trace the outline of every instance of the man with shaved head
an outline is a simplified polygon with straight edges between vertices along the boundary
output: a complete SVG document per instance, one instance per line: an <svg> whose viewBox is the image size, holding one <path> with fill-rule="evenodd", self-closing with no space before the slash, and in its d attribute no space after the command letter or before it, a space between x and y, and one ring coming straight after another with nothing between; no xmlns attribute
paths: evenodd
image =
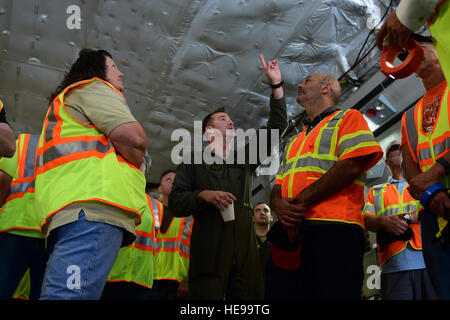
<svg viewBox="0 0 450 320"><path fill-rule="evenodd" d="M304 81L297 85L298 93L296 100L306 111L309 117L305 122L302 131L297 135L292 137L285 147L282 161L271 196L271 207L282 224L292 242L300 242L301 254L300 260L305 283L299 290L304 290L301 295L309 299L360 299L364 275L363 268L363 256L365 247L364 224L362 213L364 202L364 180L365 172L377 163L384 154L360 112L354 109L342 110L337 105L341 92L339 83L332 75L315 73L306 77Z"/></svg>

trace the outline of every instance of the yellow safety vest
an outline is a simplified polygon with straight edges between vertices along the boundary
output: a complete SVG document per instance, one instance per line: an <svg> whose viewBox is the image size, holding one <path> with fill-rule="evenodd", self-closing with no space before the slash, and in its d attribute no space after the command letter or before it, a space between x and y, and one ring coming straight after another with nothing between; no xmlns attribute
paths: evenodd
<svg viewBox="0 0 450 320"><path fill-rule="evenodd" d="M435 9L435 13L427 22L438 55L440 64L448 82L450 79L450 33L448 32L450 17L450 1L446 0L441 0L438 4Z"/></svg>
<svg viewBox="0 0 450 320"><path fill-rule="evenodd" d="M20 134L16 141L17 165L17 174L13 179L11 183L9 192L1 210L0 215L0 232L8 232L24 236L39 238L44 237L41 231L37 216L34 203L35 181L35 173L36 153L39 139L39 135L24 134Z"/></svg>
<svg viewBox="0 0 450 320"><path fill-rule="evenodd" d="M121 248L108 277L108 282L132 282L151 289L153 282L154 256L155 230L158 226L159 222L156 218L163 207L161 203L147 195L147 208L142 215L142 223L135 228L136 238L135 242L128 246Z"/></svg>
<svg viewBox="0 0 450 320"><path fill-rule="evenodd" d="M155 265L154 280L173 280L181 282L187 279L189 267L190 247L190 241L192 230L194 220L192 216L180 218L174 217L171 222L167 230L164 234L158 228L157 233L155 251ZM162 210L159 221L162 221L164 212Z"/></svg>
<svg viewBox="0 0 450 320"><path fill-rule="evenodd" d="M46 223L48 218L68 205L78 202L95 201L117 207L136 215L136 222L140 224L140 216L145 210L147 205L145 195L145 178L142 172L116 152L115 148L110 139L94 126L82 123L73 118L66 110L64 103L65 94L70 90L75 90L94 81L102 82L113 90L123 99L123 95L107 82L98 78L93 78L72 84L63 90L53 101L47 113L39 142L36 175L36 206L41 227Z"/></svg>
<svg viewBox="0 0 450 320"><path fill-rule="evenodd" d="M415 107L407 111L402 118L402 126L406 129L407 137L407 145L414 161L419 167L422 173L428 171L436 162L436 160L444 156L450 149L450 116L449 107L450 109L449 89L447 84L441 101L439 111L432 131L425 133L422 128L422 122L423 112L422 108L423 98L417 103ZM441 217L438 217L439 232L435 237L440 237L441 231L445 228L447 221ZM441 183L448 188L450 187L450 178L448 174L441 178Z"/></svg>

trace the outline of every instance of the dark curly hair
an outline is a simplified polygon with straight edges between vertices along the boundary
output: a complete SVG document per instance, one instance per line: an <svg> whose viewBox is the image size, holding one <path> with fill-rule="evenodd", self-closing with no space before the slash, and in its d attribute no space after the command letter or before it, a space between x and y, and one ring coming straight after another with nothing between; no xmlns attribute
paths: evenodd
<svg viewBox="0 0 450 320"><path fill-rule="evenodd" d="M86 48L80 51L78 59L75 62L71 67L69 72L65 74L63 81L60 84L50 95L47 99L51 103L58 94L68 86L76 82L89 79L95 77L106 80L106 57L112 58L111 54L105 50L98 50Z"/></svg>

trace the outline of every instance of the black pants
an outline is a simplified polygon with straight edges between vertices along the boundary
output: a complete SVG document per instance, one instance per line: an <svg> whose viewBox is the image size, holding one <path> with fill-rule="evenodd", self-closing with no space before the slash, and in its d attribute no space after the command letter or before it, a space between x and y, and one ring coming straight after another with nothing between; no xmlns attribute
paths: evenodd
<svg viewBox="0 0 450 320"><path fill-rule="evenodd" d="M3 231L0 235L0 300L7 300L12 299L13 294L26 271L30 268L31 287L30 296L30 300L36 300L39 298L47 261L48 257L44 247L44 239L16 235Z"/></svg>
<svg viewBox="0 0 450 320"><path fill-rule="evenodd" d="M120 281L122 282L108 282L106 283L102 293L101 300L148 300L151 290L151 289L137 284L132 282L126 282Z"/></svg>
<svg viewBox="0 0 450 320"><path fill-rule="evenodd" d="M303 291L303 285L301 269L290 270L286 269L282 269L276 266L270 258L267 264L266 288L265 293L265 300L296 300L303 299L302 295Z"/></svg>
<svg viewBox="0 0 450 320"><path fill-rule="evenodd" d="M149 300L176 300L177 298L177 291L179 284L177 281L173 280L154 280L151 292L149 298Z"/></svg>
<svg viewBox="0 0 450 320"><path fill-rule="evenodd" d="M301 228L300 236L301 238L301 269L303 273L303 297L308 300L360 300L362 287L364 278L363 261L366 240L363 231L362 227L353 224L312 221L306 221Z"/></svg>

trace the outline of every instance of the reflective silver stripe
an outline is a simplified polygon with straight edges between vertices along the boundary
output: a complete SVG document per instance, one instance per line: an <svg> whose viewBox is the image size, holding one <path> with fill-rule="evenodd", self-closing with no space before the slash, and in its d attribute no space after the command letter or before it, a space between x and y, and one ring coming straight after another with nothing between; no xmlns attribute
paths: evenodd
<svg viewBox="0 0 450 320"><path fill-rule="evenodd" d="M35 186L35 182L34 180L31 182L24 182L19 184L13 185L11 185L9 193L9 195L16 194L14 193L26 192L30 188L34 188Z"/></svg>
<svg viewBox="0 0 450 320"><path fill-rule="evenodd" d="M445 151L450 149L450 138L446 138L444 141L433 146L433 150L435 159L439 158L438 156L444 153L445 153ZM426 148L425 149L421 149L419 152L419 164L421 167L421 163L425 160L433 159L432 158L431 148Z"/></svg>
<svg viewBox="0 0 450 320"><path fill-rule="evenodd" d="M337 113L330 119L328 121L322 129L322 134L321 139L322 140L318 141L319 145L318 152L320 154L330 154L333 135L335 131L337 128L338 122L345 116L346 112L341 110Z"/></svg>
<svg viewBox="0 0 450 320"><path fill-rule="evenodd" d="M401 213L399 207L393 207L395 208L390 208L386 209L384 213L381 215L385 216L388 216Z"/></svg>
<svg viewBox="0 0 450 320"><path fill-rule="evenodd" d="M97 150L101 153L105 153L109 151L113 146L111 142L109 142L106 145L100 142L101 141L79 141L67 143L56 145L50 148L44 152L44 154L39 156L38 163L40 165L44 165L47 163L63 156L80 152L87 151Z"/></svg>
<svg viewBox="0 0 450 320"><path fill-rule="evenodd" d="M53 139L53 131L55 127L57 122L54 112L54 105L52 101L50 108L50 110L47 117L48 122L47 126L45 130L45 143L47 143L51 140ZM59 95L58 98L59 100Z"/></svg>
<svg viewBox="0 0 450 320"><path fill-rule="evenodd" d="M319 159L311 157L307 157L305 158L301 158L297 161L296 166L296 168L307 167L316 167L324 170L327 171L333 167L337 161L333 160Z"/></svg>
<svg viewBox="0 0 450 320"><path fill-rule="evenodd" d="M402 207L402 213L416 213L417 211L417 205L415 204L409 204L407 205Z"/></svg>
<svg viewBox="0 0 450 320"><path fill-rule="evenodd" d="M346 149L357 146L358 144L366 142L370 142L375 141L374 136L371 134L367 133L363 133L352 138L347 139L340 143L338 147L338 155L342 155Z"/></svg>
<svg viewBox="0 0 450 320"><path fill-rule="evenodd" d="M157 241L155 246L155 250L158 250L162 248L162 251L163 250L166 249L173 249L180 248L181 251L187 255L189 255L190 251L190 248L186 245L177 240L173 241L169 240L165 240L163 241ZM162 246L162 242L164 242L164 247L163 249Z"/></svg>
<svg viewBox="0 0 450 320"><path fill-rule="evenodd" d="M377 185L373 187L373 197L375 209L375 213L378 214L383 209L384 205L383 195L386 184L380 184L382 185Z"/></svg>
<svg viewBox="0 0 450 320"><path fill-rule="evenodd" d="M192 215L185 218L186 219L185 222L183 230L181 235L181 239L183 240L187 240L189 236L192 223L193 223L193 217Z"/></svg>
<svg viewBox="0 0 450 320"><path fill-rule="evenodd" d="M294 163L295 158L292 158L292 161L289 162L285 164L284 168L284 172L287 172L291 170Z"/></svg>
<svg viewBox="0 0 450 320"><path fill-rule="evenodd" d="M321 154L329 154L331 149L331 143L333 135L335 128L330 128L324 127L322 130L322 137L319 143L318 153Z"/></svg>
<svg viewBox="0 0 450 320"><path fill-rule="evenodd" d="M432 157L432 156L430 148L425 148L427 149L421 149L419 152L419 163L424 160L431 159Z"/></svg>
<svg viewBox="0 0 450 320"><path fill-rule="evenodd" d="M159 207L156 199L154 199L151 197L150 196L153 212L155 224L155 234L159 229L160 225L159 216Z"/></svg>
<svg viewBox="0 0 450 320"><path fill-rule="evenodd" d="M450 137L446 137L444 141L435 145L434 146L434 153L435 157L436 157L441 154L445 152L445 151L450 149Z"/></svg>
<svg viewBox="0 0 450 320"><path fill-rule="evenodd" d="M181 251L187 255L191 254L190 253L190 249L187 245L180 243L180 247Z"/></svg>
<svg viewBox="0 0 450 320"><path fill-rule="evenodd" d="M178 247L179 247L179 242L178 240L172 241L173 240L168 240L164 239L164 248L174 249ZM159 247L161 247L160 245Z"/></svg>
<svg viewBox="0 0 450 320"><path fill-rule="evenodd" d="M364 212L368 212L371 213L376 214L375 207L374 205L368 204L366 203L363 210Z"/></svg>
<svg viewBox="0 0 450 320"><path fill-rule="evenodd" d="M25 160L24 177L32 177L34 176L36 160L36 153L38 145L39 139L39 135L30 135L30 136L27 148L27 152Z"/></svg>
<svg viewBox="0 0 450 320"><path fill-rule="evenodd" d="M153 247L154 243L154 239L152 238L139 235L136 235L136 237L135 242L140 244L141 245L151 247Z"/></svg>
<svg viewBox="0 0 450 320"><path fill-rule="evenodd" d="M447 150L450 149L450 137L447 137L444 141L433 146L433 149L435 157L443 153ZM430 150L431 149L425 149L420 151L420 155L421 159L426 159L428 159L432 157ZM427 151L426 153L423 151ZM423 158L422 158L422 154L423 154Z"/></svg>
<svg viewBox="0 0 450 320"><path fill-rule="evenodd" d="M345 115L346 111L339 110L331 119L330 118L327 122L320 130L320 141L316 141L319 147L318 150L319 155L329 155L331 151L331 145L338 123ZM284 169L283 174L288 173L292 168L294 161L296 164L295 169L303 167L317 167L326 171L330 169L337 162L334 160L324 159L320 159L306 155L297 158L296 157L288 159L284 165Z"/></svg>
<svg viewBox="0 0 450 320"><path fill-rule="evenodd" d="M418 134L417 127L414 117L415 115L415 108L410 108L405 114L405 120L406 130L409 142L409 144L413 152L414 157L418 156L417 155ZM422 104L422 100L421 99L420 104Z"/></svg>

